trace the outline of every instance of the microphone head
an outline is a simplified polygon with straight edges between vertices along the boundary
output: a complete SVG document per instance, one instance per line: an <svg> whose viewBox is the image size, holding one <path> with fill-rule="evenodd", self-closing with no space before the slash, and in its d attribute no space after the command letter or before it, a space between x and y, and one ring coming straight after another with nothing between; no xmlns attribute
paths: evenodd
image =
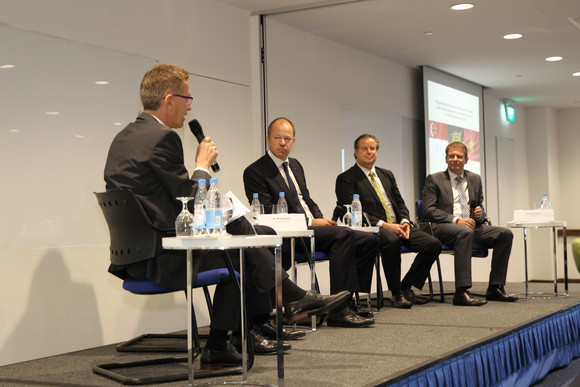
<svg viewBox="0 0 580 387"><path fill-rule="evenodd" d="M201 125L197 119L192 119L188 124L192 133L200 143L201 143L205 136L202 129Z"/></svg>
<svg viewBox="0 0 580 387"><path fill-rule="evenodd" d="M477 207L477 205L478 205L476 200L471 200L470 203L470 207L473 208Z"/></svg>

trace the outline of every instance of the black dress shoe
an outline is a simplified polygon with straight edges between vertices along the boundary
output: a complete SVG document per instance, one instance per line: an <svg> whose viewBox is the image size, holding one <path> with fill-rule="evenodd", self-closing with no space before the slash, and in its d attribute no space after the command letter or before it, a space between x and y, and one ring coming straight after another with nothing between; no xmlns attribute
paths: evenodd
<svg viewBox="0 0 580 387"><path fill-rule="evenodd" d="M351 309L359 316L365 318L370 318L370 319L374 318L375 314L371 311L367 310L361 310L361 309L354 299L351 299L350 304Z"/></svg>
<svg viewBox="0 0 580 387"><path fill-rule="evenodd" d="M351 293L349 291L345 291L329 296L324 296L308 291L302 299L285 304L285 312L287 317L288 323L292 324L296 321L302 319L307 316L315 314L324 314L339 306L345 302L351 297Z"/></svg>
<svg viewBox="0 0 580 387"><path fill-rule="evenodd" d="M453 299L453 305L462 306L479 306L483 305L487 303L484 299L472 296L468 290L464 292L455 292Z"/></svg>
<svg viewBox="0 0 580 387"><path fill-rule="evenodd" d="M209 350L206 348L203 349L200 361L200 369L210 370L219 369L227 367L237 367L242 366L242 358L241 354L237 352L234 346L227 342L227 347L222 350Z"/></svg>
<svg viewBox="0 0 580 387"><path fill-rule="evenodd" d="M335 309L328 314L327 319L327 326L344 327L350 327L352 328L369 326L375 323L374 319L368 318L364 318L360 316L348 305L344 307Z"/></svg>
<svg viewBox="0 0 580 387"><path fill-rule="evenodd" d="M277 353L277 345L276 341L272 341L268 339L260 333L254 328L250 330L249 337L252 339L254 354L259 355L271 355ZM241 337L236 336L232 336L231 343L236 349L240 354L242 351L242 343ZM283 344L283 350L286 351L292 348L289 344Z"/></svg>
<svg viewBox="0 0 580 387"><path fill-rule="evenodd" d="M423 305L429 302L429 300L422 298L417 296L411 288L407 289L402 290L402 293L405 298L413 304L416 305Z"/></svg>
<svg viewBox="0 0 580 387"><path fill-rule="evenodd" d="M399 294L393 294L391 298L391 303L393 307L397 308L408 309L412 307L412 303L404 297L402 293L397 293Z"/></svg>
<svg viewBox="0 0 580 387"><path fill-rule="evenodd" d="M265 323L261 325L255 327L256 330L267 338L271 340L276 340L276 325L270 320ZM297 330L288 330L282 327L283 340L295 340L301 337L305 336L305 332Z"/></svg>
<svg viewBox="0 0 580 387"><path fill-rule="evenodd" d="M506 294L503 286L490 286L486 292L486 299L489 301L511 302L515 302L519 298L516 296Z"/></svg>

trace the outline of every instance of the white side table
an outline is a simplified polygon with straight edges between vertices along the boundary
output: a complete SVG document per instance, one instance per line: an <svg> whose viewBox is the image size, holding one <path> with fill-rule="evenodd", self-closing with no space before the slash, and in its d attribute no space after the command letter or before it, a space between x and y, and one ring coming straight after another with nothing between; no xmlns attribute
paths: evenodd
<svg viewBox="0 0 580 387"><path fill-rule="evenodd" d="M205 236L199 237L171 237L163 238L162 243L164 249L186 250L187 256L187 288L186 293L187 297L188 349L188 378L190 387L194 385L192 334L192 308L193 304L192 275L193 260L192 255L192 250L215 250L240 249L240 291L242 350L242 365L243 383L247 383L247 362L246 333L245 321L246 321L244 270L245 265L244 258L244 248L275 247L276 293L277 304L276 309L277 320L281 321L282 307L281 303L282 299L282 272L280 254L280 247L282 243L282 237L275 235L249 235L231 236L223 236L209 237ZM278 373L279 385L283 385L284 381L283 339L280 332L277 339Z"/></svg>
<svg viewBox="0 0 580 387"><path fill-rule="evenodd" d="M564 296L568 298L568 283L567 260L567 242L566 233L567 221L537 222L520 222L512 221L507 223L507 227L512 228L519 228L523 229L524 241L525 276L526 294L526 298L529 298L528 279L528 265L527 242L527 229L532 228L551 228L553 236L552 244L553 250L553 256L554 288L554 296L558 296L557 281L557 268L556 245L556 228L562 228L564 260L565 291Z"/></svg>

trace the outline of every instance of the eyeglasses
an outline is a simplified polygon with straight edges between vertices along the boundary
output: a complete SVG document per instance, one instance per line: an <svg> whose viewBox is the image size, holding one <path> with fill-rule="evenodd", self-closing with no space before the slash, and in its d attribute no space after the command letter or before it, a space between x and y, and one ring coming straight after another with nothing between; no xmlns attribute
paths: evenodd
<svg viewBox="0 0 580 387"><path fill-rule="evenodd" d="M186 102L188 106L191 106L193 101L193 96L187 96L176 94L171 94L171 95L186 99L187 100Z"/></svg>

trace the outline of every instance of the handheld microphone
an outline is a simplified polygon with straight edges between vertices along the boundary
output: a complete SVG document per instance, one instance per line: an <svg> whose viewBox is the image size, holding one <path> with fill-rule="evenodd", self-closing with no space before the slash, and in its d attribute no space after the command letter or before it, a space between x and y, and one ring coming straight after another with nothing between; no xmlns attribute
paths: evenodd
<svg viewBox="0 0 580 387"><path fill-rule="evenodd" d="M471 200L470 203L470 218L475 219L474 211L478 204L476 200Z"/></svg>
<svg viewBox="0 0 580 387"><path fill-rule="evenodd" d="M191 131L199 143L201 143L205 137L201 125L198 121L197 119L193 119L188 123ZM216 173L220 171L219 163L215 162L211 165L211 167L212 171Z"/></svg>

